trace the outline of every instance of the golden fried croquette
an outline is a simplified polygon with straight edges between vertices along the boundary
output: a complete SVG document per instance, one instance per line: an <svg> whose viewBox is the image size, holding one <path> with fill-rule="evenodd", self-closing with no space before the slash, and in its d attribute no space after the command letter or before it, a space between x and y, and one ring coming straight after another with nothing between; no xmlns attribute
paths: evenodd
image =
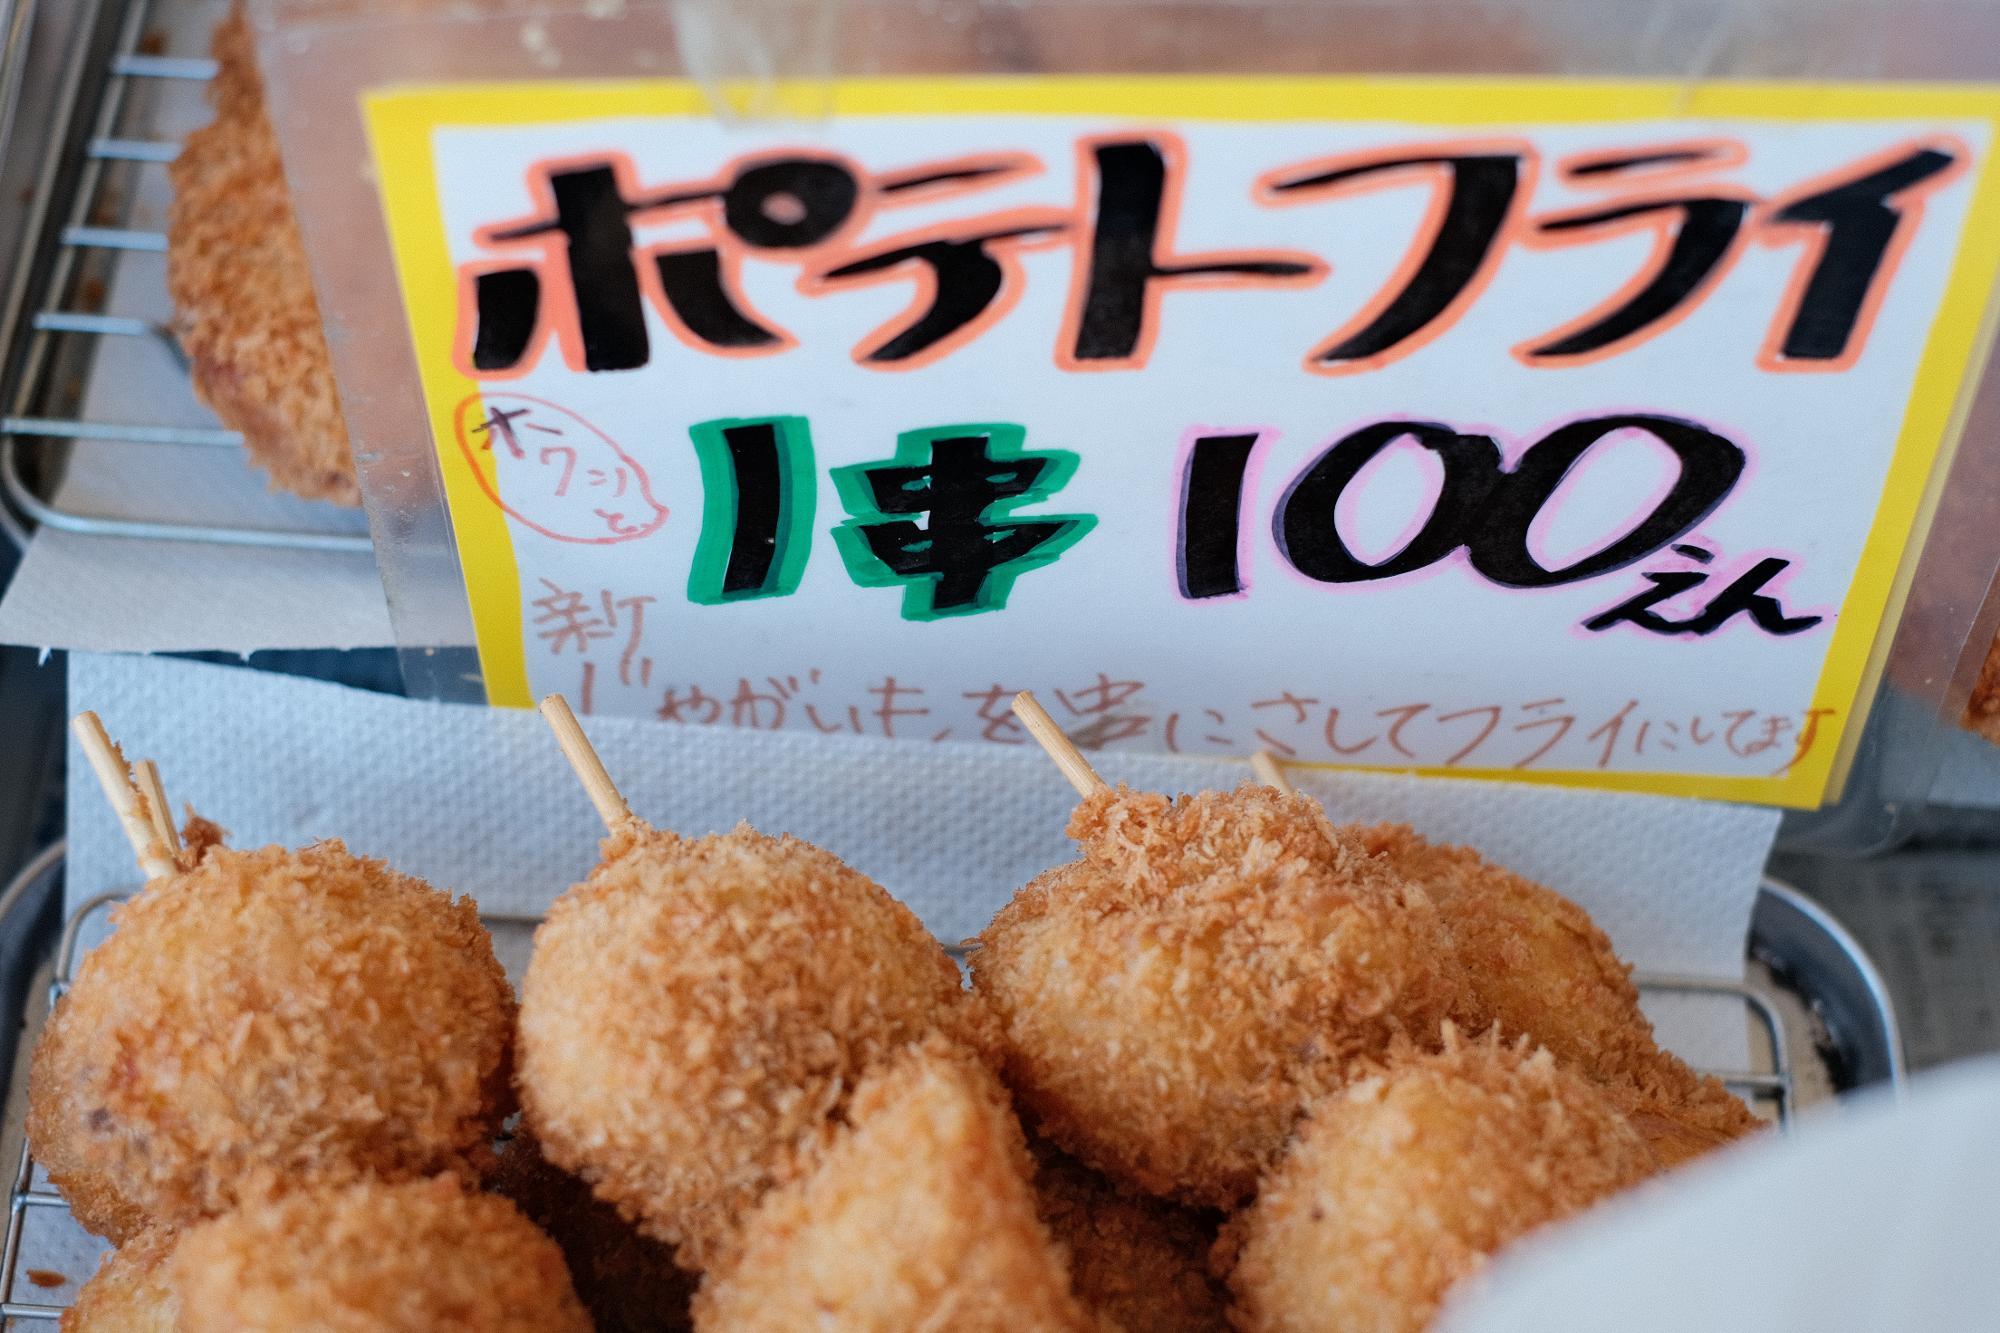
<svg viewBox="0 0 2000 1333"><path fill-rule="evenodd" d="M1443 1052L1393 1054L1385 1070L1319 1102L1294 1145L1265 1181L1254 1204L1230 1224L1238 1256L1229 1280L1238 1301L1231 1314L1242 1333L1411 1332L1425 1328L1450 1286L1482 1268L1492 1254L1531 1229L1570 1215L1644 1179L1656 1168L1653 1156L1637 1132L1591 1083L1559 1065L1550 1053L1488 1039L1463 1042L1448 1028Z"/></svg>
<svg viewBox="0 0 2000 1333"><path fill-rule="evenodd" d="M181 1333L562 1333L591 1333L591 1323L573 1289L558 1247L501 1197L469 1190L452 1176L393 1183L366 1181L255 1204L187 1231L170 1266L181 1304Z"/></svg>
<svg viewBox="0 0 2000 1333"><path fill-rule="evenodd" d="M123 1189L115 1168L84 1164L88 1113L78 1106L78 1093L69 1080L59 1081L56 1075L81 1057L67 1053L51 1022L38 1041L30 1066L30 1099L26 1129L33 1153L62 1193L74 1218L87 1230L120 1246L129 1242L153 1225L149 1214Z"/></svg>
<svg viewBox="0 0 2000 1333"><path fill-rule="evenodd" d="M190 135L168 170L175 194L168 215L167 282L177 313L177 333L200 396L227 425L242 432L251 458L269 473L273 485L312 499L358 506L360 494L309 267L256 67L252 34L239 13L219 25L213 43L219 71L208 89L217 113L213 122Z"/></svg>
<svg viewBox="0 0 2000 1333"><path fill-rule="evenodd" d="M1001 1020L1005 1077L1037 1131L1087 1164L1134 1188L1200 1205L1230 1207L1250 1193L1261 1170L1279 1153L1304 1105L1341 1084L1353 1059L1382 1052L1396 1035L1434 1039L1441 1021L1459 1005L1463 982L1436 909L1427 897L1327 821L1315 802L1248 783L1236 791L1170 799L1120 788L1084 798L1069 824L1083 859L1042 875L1015 896L980 936L971 959L975 988Z"/></svg>
<svg viewBox="0 0 2000 1333"><path fill-rule="evenodd" d="M178 1304L168 1270L178 1236L169 1228L152 1228L136 1236L107 1257L60 1320L60 1333L177 1333Z"/></svg>
<svg viewBox="0 0 2000 1333"><path fill-rule="evenodd" d="M933 1037L863 1079L849 1107L849 1123L803 1177L772 1190L748 1216L733 1253L707 1275L695 1301L696 1328L706 1333L795 1333L809 1328L839 1333L906 1333L910 1330L951 1330L955 1333L1085 1333L1098 1327L1072 1296L1061 1253L1038 1218L1029 1181L1033 1168L1020 1129L995 1078L980 1062Z"/></svg>
<svg viewBox="0 0 2000 1333"><path fill-rule="evenodd" d="M584 1182L548 1162L529 1134L517 1133L502 1153L499 1167L486 1186L513 1202L527 1218L553 1238L561 1248L575 1288L599 1333L678 1333L691 1327L689 1307L696 1281L675 1264L670 1249L640 1234L612 1206L596 1199Z"/></svg>
<svg viewBox="0 0 2000 1333"><path fill-rule="evenodd" d="M1663 1169L1673 1168L1767 1126L1715 1077L1697 1073L1676 1056L1649 1042L1646 1048L1634 1050L1599 1078L1600 1087L1623 1111L1652 1148Z"/></svg>
<svg viewBox="0 0 2000 1333"><path fill-rule="evenodd" d="M1466 1029L1479 1033L1496 1024L1508 1036L1522 1035L1605 1087L1659 1153L1663 1165L1672 1166L1760 1127L1759 1119L1715 1078L1699 1075L1658 1044L1626 965L1615 955L1610 940L1581 907L1562 896L1484 859L1470 848L1429 843L1405 825L1354 828L1364 845L1386 858L1391 867L1426 889L1436 903L1467 975L1466 1004L1453 1016Z"/></svg>
<svg viewBox="0 0 2000 1333"><path fill-rule="evenodd" d="M71 988L56 1006L33 1057L28 1131L33 1150L85 1226L118 1242L149 1222L183 1224L269 1193L372 1174L395 1180L450 1170L474 1176L491 1163L490 1143L512 1105L508 1080L513 997L474 906L328 840L298 851L209 849L192 869L154 882L112 914L116 932L83 960Z"/></svg>
<svg viewBox="0 0 2000 1333"><path fill-rule="evenodd" d="M912 912L831 854L798 839L765 837L743 826L728 835L688 839L631 821L604 840L602 860L585 882L564 892L540 926L524 981L519 1044L519 1082L526 1121L551 1162L577 1174L697 1272L765 1189L817 1149L834 1127L856 1082L877 1060L934 1030L981 1042L980 1014L949 957Z"/></svg>
<svg viewBox="0 0 2000 1333"><path fill-rule="evenodd" d="M1492 863L1468 847L1430 843L1405 825L1353 826L1363 846L1384 857L1393 870L1421 886L1438 906L1468 981L1464 1003L1452 1017L1466 1030L1477 1033L1497 1024L1507 1036L1524 1034L1564 1062L1594 1074L1629 1050L1652 1044L1651 1032L1627 965L1617 957L1607 936L1581 907L1551 890Z"/></svg>
<svg viewBox="0 0 2000 1333"><path fill-rule="evenodd" d="M1220 1214L1181 1207L1153 1197L1126 1191L1051 1147L1037 1143L1034 1186L1039 1216L1067 1255L1073 1291L1081 1304L1107 1326L1133 1333L1222 1333L1226 1328L1227 1292L1209 1275L1208 1255L1217 1237Z"/></svg>

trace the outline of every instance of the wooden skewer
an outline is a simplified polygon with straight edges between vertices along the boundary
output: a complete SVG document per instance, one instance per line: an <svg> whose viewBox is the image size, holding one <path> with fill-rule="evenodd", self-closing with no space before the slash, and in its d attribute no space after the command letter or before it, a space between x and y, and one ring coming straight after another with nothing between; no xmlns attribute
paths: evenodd
<svg viewBox="0 0 2000 1333"><path fill-rule="evenodd" d="M1108 784L1098 775L1080 751L1029 692L1023 691L1015 696L1011 706L1014 713L1075 789L1079 796L1086 797L1109 788Z"/></svg>
<svg viewBox="0 0 2000 1333"><path fill-rule="evenodd" d="M157 765L151 759L141 759L134 764L135 781L146 804L146 811L156 837L167 850L170 857L177 859L182 847Z"/></svg>
<svg viewBox="0 0 2000 1333"><path fill-rule="evenodd" d="M109 803L117 815L139 865L149 879L171 875L177 872L165 846L160 844L144 808L145 803L133 781L128 764L94 712L84 711L73 718L72 729L91 766Z"/></svg>
<svg viewBox="0 0 2000 1333"><path fill-rule="evenodd" d="M1284 773L1281 763L1270 751L1261 749L1251 756L1250 763L1259 781L1285 795L1297 795L1296 789Z"/></svg>
<svg viewBox="0 0 2000 1333"><path fill-rule="evenodd" d="M540 711L550 727L564 756L574 771L608 830L614 830L634 816L609 775L563 696L553 693L541 702Z"/></svg>

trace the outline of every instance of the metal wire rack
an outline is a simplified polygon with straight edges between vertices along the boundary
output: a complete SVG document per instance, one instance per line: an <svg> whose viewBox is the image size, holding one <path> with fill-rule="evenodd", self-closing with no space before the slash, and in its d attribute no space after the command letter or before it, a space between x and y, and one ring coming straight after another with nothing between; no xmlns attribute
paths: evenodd
<svg viewBox="0 0 2000 1333"><path fill-rule="evenodd" d="M5 512L8 503L38 526L95 536L340 551L372 550L366 533L273 526L230 526L82 512L36 492L21 467L23 448L62 449L80 441L242 450L243 438L235 431L140 421L85 421L78 398L52 370L68 357L84 365L92 349L68 344L130 337L158 341L186 368L172 331L157 322L81 309L77 297L84 273L122 253L166 251L165 234L111 223L123 210L106 180L117 167L170 163L179 152L178 142L146 137L126 121L145 84L207 82L216 72L212 60L154 54L147 50L149 28L158 7L153 0L78 0L78 32L63 68L7 304L0 312L0 351L12 374L0 391L6 413L0 417L0 517L17 540L23 533ZM115 24L107 63L92 36ZM34 58L22 49L8 53L18 63Z"/></svg>
<svg viewBox="0 0 2000 1333"><path fill-rule="evenodd" d="M1710 1070L1728 1086L1749 1097L1782 1128L1789 1125L1794 1114L1795 1085L1786 1020L1768 998L1748 985L1698 978L1642 974L1635 977L1643 994L1718 996L1741 1001L1754 1023L1752 1048L1760 1053L1762 1067L1751 1070ZM69 1225L66 1202L38 1173L25 1143L21 1149L11 1186L4 1249L0 1249L0 1327L11 1328L60 1320L66 1306L20 1298L23 1246L31 1227ZM87 925L129 895L108 893L84 903L66 922L56 952L47 1001L52 1005L68 987ZM530 917L489 916L481 918L496 932L527 932L538 920ZM40 1025L32 1020L25 1029L16 1067L22 1069ZM31 866L23 875L47 872Z"/></svg>

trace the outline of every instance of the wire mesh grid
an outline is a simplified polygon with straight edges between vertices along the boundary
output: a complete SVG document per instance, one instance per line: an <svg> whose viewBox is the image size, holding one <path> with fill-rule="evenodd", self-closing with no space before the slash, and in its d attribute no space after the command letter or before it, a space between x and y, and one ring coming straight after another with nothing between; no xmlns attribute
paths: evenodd
<svg viewBox="0 0 2000 1333"><path fill-rule="evenodd" d="M84 420L79 396L63 390L51 370L64 355L91 351L67 347L69 340L144 339L162 343L186 372L186 364L172 330L159 322L78 308L79 280L91 264L122 253L166 251L165 233L107 223L121 211L106 178L123 163L134 167L172 162L180 143L147 137L128 123L128 110L147 83L207 83L217 68L210 59L154 54L147 50L155 0L88 0L85 21L69 55L51 113L47 142L0 332L12 378L4 388L5 415L0 415L0 519L9 504L39 526L96 536L359 552L373 549L367 534L286 526L223 525L85 512L37 492L22 469L23 448L60 448L82 442L243 450L243 439L237 431L139 420ZM90 30L105 21L118 25L106 66L96 69Z"/></svg>
<svg viewBox="0 0 2000 1333"><path fill-rule="evenodd" d="M1793 1117L1795 1089L1785 1017L1764 995L1747 985L1710 979L1639 973L1634 976L1643 995L1690 995L1732 998L1742 1002L1753 1024L1752 1047L1763 1068L1709 1071L1734 1090L1748 1097L1782 1129ZM64 1199L38 1172L24 1142L11 1186L4 1250L0 1250L0 1328L9 1329L59 1321L67 1306L20 1298L23 1242L32 1226L68 1223ZM57 947L48 998L51 1006L68 987L88 924L128 896L109 893L86 902L68 919ZM536 917L491 916L483 918L491 927L532 928ZM24 1035L15 1068L22 1069L38 1025L30 1023Z"/></svg>

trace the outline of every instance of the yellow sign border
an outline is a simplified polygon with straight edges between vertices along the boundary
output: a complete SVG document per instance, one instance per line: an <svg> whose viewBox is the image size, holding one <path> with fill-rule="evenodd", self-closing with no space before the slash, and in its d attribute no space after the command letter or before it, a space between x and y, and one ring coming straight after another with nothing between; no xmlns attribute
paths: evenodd
<svg viewBox="0 0 2000 1333"><path fill-rule="evenodd" d="M1900 614L1920 546L1960 439L1975 377L1994 336L1989 304L2000 254L2000 88L1961 84L1841 84L1494 79L997 76L792 82L754 90L772 112L806 117L969 114L1086 115L1132 120L1219 121L1330 119L1428 125L1608 123L1707 118L1788 121L1896 119L1982 120L1993 126L1949 282L1923 354L1883 492L1811 701L1839 731L1839 746L1821 745L1787 773L1764 778L1640 772L1410 769L1419 774L1578 785L1809 808L1844 786L1883 667L1890 637L1877 631ZM434 179L432 132L443 127L484 127L630 117L707 116L712 104L700 86L685 80L590 80L391 87L367 92L362 102L490 701L507 707L530 704L517 564L503 513L479 500L481 482L452 447L454 406L480 388L452 362L457 303L456 281Z"/></svg>

